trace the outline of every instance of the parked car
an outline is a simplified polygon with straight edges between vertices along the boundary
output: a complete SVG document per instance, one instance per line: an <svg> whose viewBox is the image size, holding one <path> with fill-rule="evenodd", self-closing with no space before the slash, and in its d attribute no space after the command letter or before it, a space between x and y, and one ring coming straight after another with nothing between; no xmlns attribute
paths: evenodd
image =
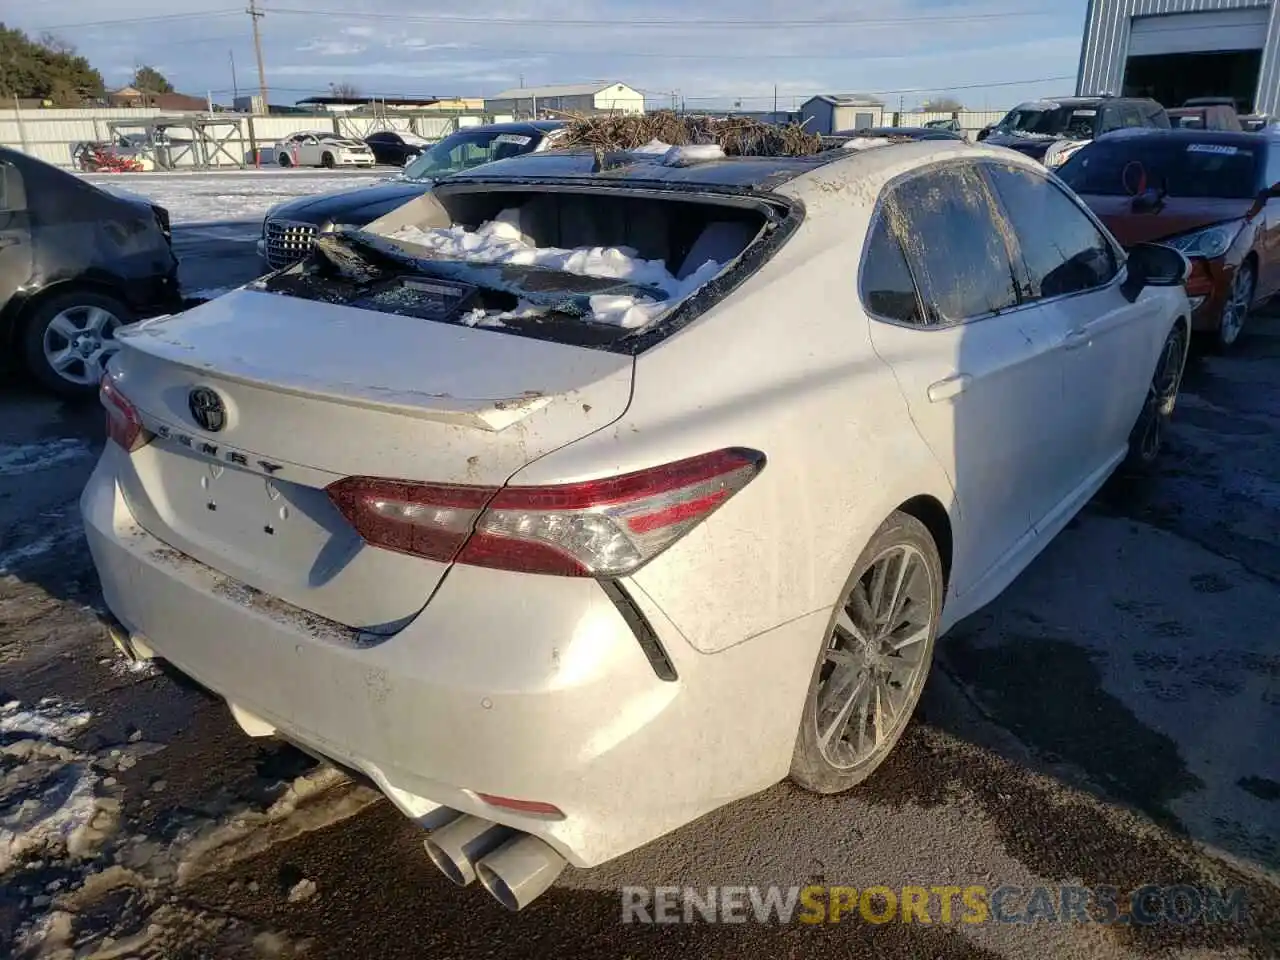
<svg viewBox="0 0 1280 960"><path fill-rule="evenodd" d="M925 128L937 130L945 130L960 134L962 133L962 128L957 118L953 117L951 118L938 119L927 121L924 125Z"/></svg>
<svg viewBox="0 0 1280 960"><path fill-rule="evenodd" d="M402 166L419 155L431 146L430 142L412 133L395 130L385 130L372 133L365 138L366 145L371 149L378 164Z"/></svg>
<svg viewBox="0 0 1280 960"><path fill-rule="evenodd" d="M258 249L270 268L278 269L305 258L310 252L318 234L346 226L362 226L428 190L437 178L490 161L546 149L552 145L554 132L567 126L564 121L532 121L465 128L440 141L407 165L399 178L367 187L299 198L272 208L265 217Z"/></svg>
<svg viewBox="0 0 1280 960"><path fill-rule="evenodd" d="M1039 160L1052 169L1058 167L1076 150L1095 137L1110 131L1130 127L1170 128L1169 115L1160 104L1151 99L1112 97L1064 97L1023 103L1013 109L980 140L989 144L1004 146Z"/></svg>
<svg viewBox="0 0 1280 960"><path fill-rule="evenodd" d="M1280 291L1280 141L1275 135L1177 129L1124 131L1100 138L1061 167L1060 176L1084 200L1124 245L1156 241L1175 247L1191 258L1192 272L1187 285L1193 308L1192 330L1211 333L1222 348L1236 343L1252 306Z"/></svg>
<svg viewBox="0 0 1280 960"><path fill-rule="evenodd" d="M831 136L838 137L859 137L922 140L965 140L964 135L945 128L935 127L879 127L837 132Z"/></svg>
<svg viewBox="0 0 1280 960"><path fill-rule="evenodd" d="M364 142L325 131L303 131L291 135L275 144L272 151L280 167L303 166L314 166L327 168L372 166L375 161L373 151Z"/></svg>
<svg viewBox="0 0 1280 960"><path fill-rule="evenodd" d="M94 395L108 359L117 347L117 329L138 318L178 308L177 262L171 247L168 211L141 198L114 195L24 153L0 146L0 366L25 369L44 386L67 397Z"/></svg>
<svg viewBox="0 0 1280 960"><path fill-rule="evenodd" d="M999 594L1123 462L1150 464L1175 401L1187 344L1186 258L1166 246L1123 251L1091 213L1036 162L1006 150L932 140L791 157L708 159L705 146L601 161L590 149L526 155L457 173L359 232L324 235L310 260L127 336L102 385L111 438L80 501L89 543L122 650L163 659L224 698L251 736L279 735L365 775L429 833L428 854L456 884L477 879L506 907L520 909L545 890L564 867L601 863L786 776L819 794L843 791L871 776L901 736L926 681L937 636Z"/></svg>
<svg viewBox="0 0 1280 960"><path fill-rule="evenodd" d="M1191 105L1189 100L1188 105L1168 110L1171 126L1184 129L1243 131L1240 119L1232 104L1211 104Z"/></svg>

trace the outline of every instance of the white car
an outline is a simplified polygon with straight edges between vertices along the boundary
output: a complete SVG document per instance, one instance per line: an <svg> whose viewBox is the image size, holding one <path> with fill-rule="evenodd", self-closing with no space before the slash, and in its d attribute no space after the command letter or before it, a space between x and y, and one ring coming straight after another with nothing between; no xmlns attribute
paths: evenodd
<svg viewBox="0 0 1280 960"><path fill-rule="evenodd" d="M602 159L589 151L531 154L457 174L355 234L322 235L313 259L185 313L126 330L102 387L110 438L80 504L118 645L135 657L160 657L223 697L250 736L278 735L371 778L404 813L429 830L428 853L456 883L479 879L505 906L519 910L546 889L565 865L597 865L786 777L822 794L845 790L872 774L901 735L925 681L938 635L1000 594L1123 462L1150 465L1176 398L1188 342L1187 260L1167 247L1139 246L1128 257L1095 217L1037 162L1003 149L927 140L796 158L708 158L708 147Z"/></svg>
<svg viewBox="0 0 1280 960"><path fill-rule="evenodd" d="M300 166L316 166L328 168L357 166L368 167L374 164L374 154L368 145L362 141L323 131L303 131L294 134L276 143L272 149L276 161L281 167Z"/></svg>

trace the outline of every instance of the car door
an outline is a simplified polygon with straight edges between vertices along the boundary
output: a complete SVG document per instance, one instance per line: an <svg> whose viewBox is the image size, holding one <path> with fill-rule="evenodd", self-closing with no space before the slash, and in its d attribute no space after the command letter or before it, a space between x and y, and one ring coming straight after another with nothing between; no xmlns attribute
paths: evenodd
<svg viewBox="0 0 1280 960"><path fill-rule="evenodd" d="M318 166L320 162L320 143L318 138L314 135L307 134L302 136L299 141L299 164L307 166Z"/></svg>
<svg viewBox="0 0 1280 960"><path fill-rule="evenodd" d="M0 161L0 309L17 290L31 279L34 254L31 220L27 202L24 178L20 170L12 163Z"/></svg>
<svg viewBox="0 0 1280 960"><path fill-rule="evenodd" d="M1032 534L1033 521L1047 509L1051 479L1062 470L1063 452L1056 442L1062 411L1062 376L1053 334L1038 322L1038 310L1018 309L1018 283L1004 225L976 163L967 161L936 166L888 185L870 234L862 274L862 300L871 317L871 337L877 354L892 368L920 434L948 474L955 491L959 519L955 540L955 589L962 595L1017 554Z"/></svg>
<svg viewBox="0 0 1280 960"><path fill-rule="evenodd" d="M1067 453L1064 474L1054 483L1056 507L1073 513L1072 502L1122 458L1153 371L1150 343L1163 341L1164 331L1157 329L1167 319L1157 297L1143 294L1131 303L1121 291L1122 256L1117 245L1081 203L1045 173L1035 169L992 161L982 165L1010 225L1029 281L1023 299L1036 307L1037 322L1053 337L1064 364L1064 405L1056 441ZM1052 527L1055 511L1036 522Z"/></svg>

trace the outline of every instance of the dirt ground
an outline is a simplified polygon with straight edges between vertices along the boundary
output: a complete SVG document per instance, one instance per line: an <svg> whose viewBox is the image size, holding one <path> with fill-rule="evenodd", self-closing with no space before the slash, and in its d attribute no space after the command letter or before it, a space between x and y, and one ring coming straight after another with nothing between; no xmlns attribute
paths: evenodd
<svg viewBox="0 0 1280 960"><path fill-rule="evenodd" d="M103 441L98 408L63 405L16 386L0 392L0 954L18 957L379 957L884 957L889 958L1280 957L1280 726L1280 319L1261 318L1231 356L1193 359L1162 470L1147 483L1109 486L999 600L945 637L918 717L886 767L848 796L819 798L784 784L737 803L613 862L589 871L567 871L553 890L519 916L506 913L479 888L454 889L424 856L421 833L386 801L280 744L245 738L219 703L162 675L132 669L114 652L97 621L100 599L79 526L76 499ZM1105 926L1085 923L623 925L618 891L625 885L763 883L877 885L1191 884L1246 889L1249 915L1244 922Z"/></svg>

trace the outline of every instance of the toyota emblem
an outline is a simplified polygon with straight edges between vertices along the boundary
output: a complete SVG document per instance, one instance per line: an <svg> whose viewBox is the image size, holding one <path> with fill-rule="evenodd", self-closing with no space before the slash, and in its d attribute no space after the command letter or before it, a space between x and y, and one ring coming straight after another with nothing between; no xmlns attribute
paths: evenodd
<svg viewBox="0 0 1280 960"><path fill-rule="evenodd" d="M226 424L226 408L220 396L212 389L205 387L198 387L190 391L188 402L190 412L196 424L203 430L211 433L221 431Z"/></svg>

